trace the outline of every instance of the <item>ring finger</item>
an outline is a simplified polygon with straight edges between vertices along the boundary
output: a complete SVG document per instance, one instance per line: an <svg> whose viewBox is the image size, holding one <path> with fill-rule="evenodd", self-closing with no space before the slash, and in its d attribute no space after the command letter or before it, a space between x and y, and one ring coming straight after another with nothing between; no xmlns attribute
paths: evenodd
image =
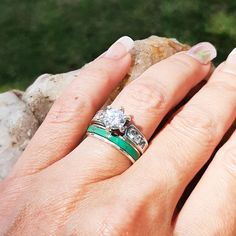
<svg viewBox="0 0 236 236"><path fill-rule="evenodd" d="M132 115L133 119L132 121L142 132L147 139L150 139L155 130L165 115L177 104L183 99L190 89L199 83L209 72L211 66L209 62L217 55L215 49L210 43L201 43L192 48L190 51L177 54L151 67L136 80L124 89L112 104L112 107L123 107L127 115ZM61 167L68 165L72 172L74 170L81 175L92 176L96 173L96 178L100 179L104 179L121 173L131 165L131 162L121 153L106 143L92 137L87 137L79 146L64 159L57 163Z"/></svg>

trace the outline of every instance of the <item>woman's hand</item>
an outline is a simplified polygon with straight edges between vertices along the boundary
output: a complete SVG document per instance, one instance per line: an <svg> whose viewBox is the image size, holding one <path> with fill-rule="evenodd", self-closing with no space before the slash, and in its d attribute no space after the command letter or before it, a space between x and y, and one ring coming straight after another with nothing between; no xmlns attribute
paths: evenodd
<svg viewBox="0 0 236 236"><path fill-rule="evenodd" d="M236 134L216 153L212 162L180 211L176 212L176 207L186 187L197 173L209 159L222 138L236 118L236 54L231 54L226 61L219 66L206 84L185 106L181 108L158 134L153 137L146 152L132 165L128 158L108 144L90 136L83 140L87 128L92 118L104 103L109 95L129 70L131 62L129 51L133 45L133 41L126 36L117 42L104 54L83 68L71 85L55 103L46 118L9 176L0 186L0 235L83 235L182 235L186 236L213 235L236 235ZM126 113L132 115L133 121L149 140L165 115L185 97L188 92L208 75L211 66L210 62L216 55L214 47L207 42L194 46L189 52L179 53L151 67L121 92L111 106L124 108Z"/></svg>

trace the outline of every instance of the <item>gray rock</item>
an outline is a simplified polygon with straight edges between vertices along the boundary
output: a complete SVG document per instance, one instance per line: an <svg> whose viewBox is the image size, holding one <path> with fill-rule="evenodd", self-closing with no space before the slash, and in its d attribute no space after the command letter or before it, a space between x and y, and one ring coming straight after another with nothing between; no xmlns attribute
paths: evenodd
<svg viewBox="0 0 236 236"><path fill-rule="evenodd" d="M27 145L29 141L38 128L38 122L26 104L21 100L22 96L22 92L17 91L5 92L7 93L0 94L0 179L3 179L7 174Z"/></svg>
<svg viewBox="0 0 236 236"><path fill-rule="evenodd" d="M23 96L23 101L27 104L34 115L40 124L42 123L53 103L60 95L65 87L73 80L78 73L78 69L77 71L74 71L62 74L53 75L45 74L36 79L36 80L25 92Z"/></svg>

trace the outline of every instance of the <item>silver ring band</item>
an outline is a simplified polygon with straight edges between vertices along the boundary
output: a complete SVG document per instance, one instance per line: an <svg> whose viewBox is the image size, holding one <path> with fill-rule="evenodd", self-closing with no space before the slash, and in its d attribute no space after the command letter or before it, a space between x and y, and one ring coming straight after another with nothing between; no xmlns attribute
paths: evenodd
<svg viewBox="0 0 236 236"><path fill-rule="evenodd" d="M109 141L107 139L96 134L90 133L88 133L86 134L97 138L98 139L103 140L101 141L105 142L110 145L114 147L123 154L133 163L136 161L127 153L127 152L122 149L117 145L116 144ZM134 146L133 148L135 148Z"/></svg>
<svg viewBox="0 0 236 236"><path fill-rule="evenodd" d="M148 143L146 139L137 127L133 124L131 124L131 125L127 127L123 136L122 137L132 145L142 154L144 153L148 146ZM92 124L98 125L103 128L106 129L105 125L100 121L98 121L93 119L92 122Z"/></svg>

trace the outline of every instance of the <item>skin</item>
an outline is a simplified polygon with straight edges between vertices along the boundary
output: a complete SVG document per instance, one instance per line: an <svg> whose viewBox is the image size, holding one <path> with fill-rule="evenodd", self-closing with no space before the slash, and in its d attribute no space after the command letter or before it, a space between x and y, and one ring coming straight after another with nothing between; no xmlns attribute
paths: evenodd
<svg viewBox="0 0 236 236"><path fill-rule="evenodd" d="M236 235L236 133L217 151L212 161L181 209L176 212L176 207L186 187L211 156L217 146L236 118L236 60L223 62L216 70L207 83L187 104L174 114L161 131L153 137L148 149L136 163L132 165L129 159L112 147L92 137L83 138L87 128L93 116L106 100L108 96L129 70L131 62L131 56L127 53L121 57L108 58L103 55L87 65L79 72L78 76L54 104L47 117L8 177L0 185L0 235L71 235L166 235L197 236L212 235ZM133 120L147 138L151 137L166 114L182 100L190 90L206 77L210 70L210 63L204 65L185 53L180 53L152 66L136 80L124 89L111 106L118 107L123 106L127 114L132 114ZM124 50L121 44L116 44L117 50Z"/></svg>

